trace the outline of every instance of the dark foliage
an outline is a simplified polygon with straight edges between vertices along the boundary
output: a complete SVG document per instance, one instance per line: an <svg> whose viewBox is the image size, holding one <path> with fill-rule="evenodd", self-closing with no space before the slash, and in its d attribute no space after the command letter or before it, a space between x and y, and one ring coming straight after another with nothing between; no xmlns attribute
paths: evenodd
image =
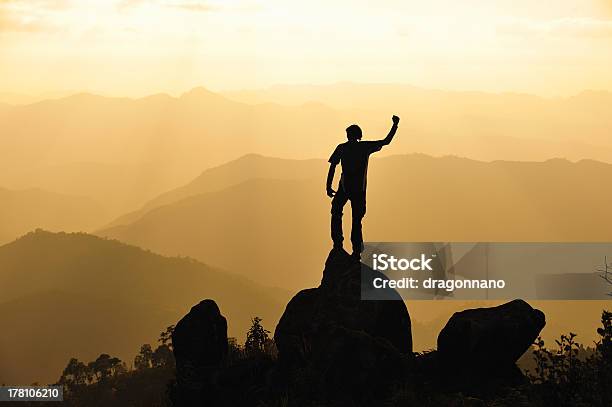
<svg viewBox="0 0 612 407"><path fill-rule="evenodd" d="M71 407L124 406L142 407L165 406L170 405L166 390L174 378L175 374L174 358L168 338L172 333L173 325L160 334L159 345L154 351L150 344L143 344L134 360L134 367L130 368L120 360L107 354L102 354L95 360L86 364L73 357L68 363L57 384L64 386L64 395L65 401L62 405Z"/></svg>
<svg viewBox="0 0 612 407"><path fill-rule="evenodd" d="M247 333L244 349L248 355L256 355L264 353L266 350L266 346L269 342L269 337L270 331L267 330L261 325L262 319L258 317L252 318L252 325Z"/></svg>
<svg viewBox="0 0 612 407"><path fill-rule="evenodd" d="M500 387L496 393L485 397L468 391L459 392L437 387L436 383L427 383L415 376L398 381L377 400L370 400L368 405L393 406L488 406L492 407L529 406L586 406L607 407L612 405L612 313L605 310L602 314L602 326L598 329L599 339L592 347L586 348L577 342L575 334L562 335L552 348L547 348L543 340L538 338L532 349L534 366L527 374L528 380L523 385ZM68 363L58 383L64 385L66 400L62 405L71 407L92 406L135 406L168 407L178 405L172 403L172 393L175 388L175 366L169 339L174 327L169 327L160 335L159 346L154 349L148 344L143 345L135 359L133 368L129 368L118 359L104 353L90 363L84 363L72 358ZM235 338L228 338L228 354L218 381L232 384L231 388L225 387L222 394L223 406L259 406L264 407L299 406L336 406L315 393L321 384L316 373L305 370L298 372L299 380L288 387L275 388L269 384L275 381L276 350L259 318L254 318L244 346L240 345ZM434 356L435 351L416 355L417 365ZM207 405L207 400L202 400L201 406Z"/></svg>
<svg viewBox="0 0 612 407"><path fill-rule="evenodd" d="M534 372L529 374L532 385L530 389L535 404L542 405L571 406L612 406L612 313L608 311L603 311L601 319L602 325L597 331L600 338L588 352L577 342L575 334L563 335L556 342L556 348L546 349L544 341L540 338L536 341L533 353L535 364Z"/></svg>

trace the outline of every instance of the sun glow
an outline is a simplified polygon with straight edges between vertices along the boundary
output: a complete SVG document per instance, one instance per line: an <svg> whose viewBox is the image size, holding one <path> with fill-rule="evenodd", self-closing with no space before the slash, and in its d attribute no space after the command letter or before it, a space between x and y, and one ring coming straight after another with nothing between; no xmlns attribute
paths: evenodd
<svg viewBox="0 0 612 407"><path fill-rule="evenodd" d="M35 93L52 90L85 90L125 95L136 95L159 91L174 93L202 84L216 90L260 87L278 83L327 83L340 81L409 83L427 87L562 94L573 93L586 88L612 89L612 10L608 2L568 0L556 2L554 9L532 1L438 0L428 2L390 0L375 2L338 0L333 2L318 0L307 2L280 0L262 1L244 0L222 1L150 0L84 1L9 0L0 2L0 91Z"/></svg>

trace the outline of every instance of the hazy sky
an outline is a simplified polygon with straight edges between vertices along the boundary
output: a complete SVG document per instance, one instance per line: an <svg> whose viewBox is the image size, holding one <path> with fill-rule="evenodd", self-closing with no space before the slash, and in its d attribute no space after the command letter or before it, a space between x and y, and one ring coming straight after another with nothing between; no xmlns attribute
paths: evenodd
<svg viewBox="0 0 612 407"><path fill-rule="evenodd" d="M567 0L545 1L523 0L430 0L426 1L392 0L363 1L357 0L203 0L0 0L0 92L38 93L47 91L84 90L123 95L139 95L162 91L176 93L201 84L214 90L262 87L278 83L397 82L427 87L500 91L523 91L542 94L569 94L584 89L612 89L612 0Z"/></svg>

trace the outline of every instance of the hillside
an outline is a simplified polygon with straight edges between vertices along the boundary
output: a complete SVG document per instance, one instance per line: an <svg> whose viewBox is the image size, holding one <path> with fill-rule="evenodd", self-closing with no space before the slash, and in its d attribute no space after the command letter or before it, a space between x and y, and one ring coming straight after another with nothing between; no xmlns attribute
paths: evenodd
<svg viewBox="0 0 612 407"><path fill-rule="evenodd" d="M122 216L111 223L108 227L123 225L131 223L144 215L149 211L158 207L176 202L192 196L221 190L254 179L303 180L311 178L322 171L324 164L321 160L295 160L266 157L255 154L248 154L228 163L205 170L197 177L187 184L164 193L149 201L140 209Z"/></svg>
<svg viewBox="0 0 612 407"><path fill-rule="evenodd" d="M89 198L55 193L37 189L17 190L9 190L0 187L0 245L13 240L33 229L40 228L56 231L60 230L73 231L88 231L95 227L105 214L98 204Z"/></svg>
<svg viewBox="0 0 612 407"><path fill-rule="evenodd" d="M96 352L111 351L125 358L131 358L141 343L154 340L159 332L186 312L193 304L206 297L214 296L233 317L229 332L242 340L253 316L261 316L267 326L274 326L289 295L284 291L263 287L243 278L216 270L190 259L164 257L135 247L85 234L72 234L37 231L9 244L0 247L0 277L4 282L0 297L0 314L6 334L2 338L3 360L2 379L12 383L29 383L35 380L52 381L70 357L89 358ZM47 359L43 356L45 350L54 355Z"/></svg>
<svg viewBox="0 0 612 407"><path fill-rule="evenodd" d="M43 291L0 304L0 318L6 327L0 337L0 358L3 362L0 371L0 383L27 385L35 381L42 383L54 383L70 358L75 357L84 360L93 360L101 353L110 353L130 364L141 343L153 343L157 335L164 327L174 323L179 312L149 305L145 306L134 301L108 298L100 298L88 294L84 288L82 293L63 291Z"/></svg>

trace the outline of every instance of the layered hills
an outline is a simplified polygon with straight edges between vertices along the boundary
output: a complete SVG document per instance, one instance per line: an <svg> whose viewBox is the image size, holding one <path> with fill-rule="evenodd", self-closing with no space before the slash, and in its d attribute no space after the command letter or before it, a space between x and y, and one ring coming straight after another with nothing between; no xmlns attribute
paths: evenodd
<svg viewBox="0 0 612 407"><path fill-rule="evenodd" d="M109 213L106 221L133 210L144 202L194 177L203 169L218 165L249 153L262 153L273 156L303 159L323 156L343 139L346 126L356 122L362 127L367 138L381 138L387 133L392 113L402 116L401 132L394 143L396 153L419 152L437 156L451 154L487 161L499 159L540 161L553 157L566 157L572 161L586 158L608 161L612 150L609 135L612 125L610 110L610 94L603 92L586 92L567 98L543 98L531 95L441 91L400 85L369 84L338 84L325 86L278 87L267 90L218 94L199 87L176 97L160 94L135 99L82 94L39 101L35 103L0 107L0 186L11 189L36 188L95 199Z"/></svg>
<svg viewBox="0 0 612 407"><path fill-rule="evenodd" d="M373 159L370 164L367 214L364 221L365 239L371 241L609 241L612 233L600 223L606 218L612 195L607 185L612 175L612 165L591 161L571 162L559 159L542 162L484 162L454 157L435 158L422 155L406 155ZM316 264L329 245L329 201L324 192L326 165L323 160L293 161L251 155L210 170L183 187L171 191L148 203L141 210L119 220L98 234L141 246L166 255L187 255L253 278L264 283L293 289L303 285L316 283ZM290 272L277 273L275 265L290 265ZM293 261L295 251L303 255L300 262Z"/></svg>

